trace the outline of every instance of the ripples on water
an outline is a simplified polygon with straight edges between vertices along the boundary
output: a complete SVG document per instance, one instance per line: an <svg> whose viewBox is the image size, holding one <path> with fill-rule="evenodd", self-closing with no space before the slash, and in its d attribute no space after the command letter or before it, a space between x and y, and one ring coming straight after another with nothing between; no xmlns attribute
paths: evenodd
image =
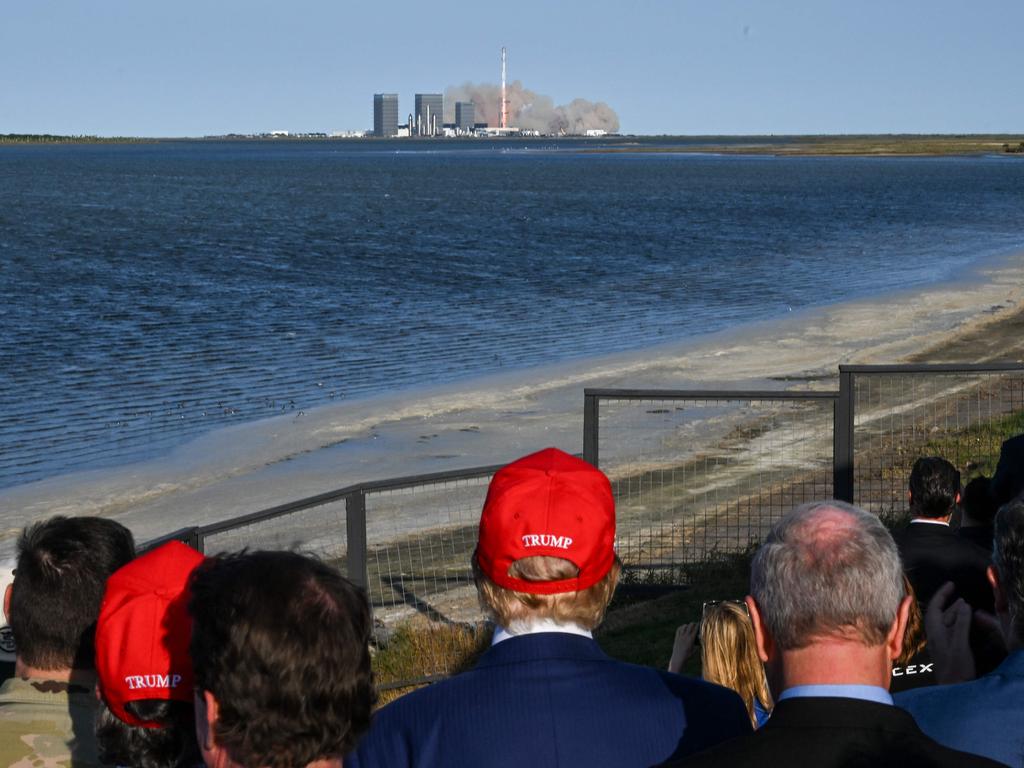
<svg viewBox="0 0 1024 768"><path fill-rule="evenodd" d="M979 254L1019 247L1023 239L1016 225L1024 202L1024 163L1001 158L904 160L580 154L572 151L392 151L398 143L178 143L140 146L0 147L0 394L6 414L0 422L0 487L149 457L219 425L298 411L336 400L687 337L804 306L948 277Z"/></svg>

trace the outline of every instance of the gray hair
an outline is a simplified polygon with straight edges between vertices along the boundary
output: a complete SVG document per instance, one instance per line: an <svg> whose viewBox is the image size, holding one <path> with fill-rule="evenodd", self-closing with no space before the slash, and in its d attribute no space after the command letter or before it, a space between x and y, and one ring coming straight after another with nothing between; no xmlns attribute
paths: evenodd
<svg viewBox="0 0 1024 768"><path fill-rule="evenodd" d="M854 634L867 645L878 645L885 641L905 593L901 560L893 538L876 516L847 503L830 500L801 505L778 521L756 554L752 563L751 590L767 628L780 648L787 650L807 647L816 637Z"/></svg>
<svg viewBox="0 0 1024 768"><path fill-rule="evenodd" d="M998 573L1001 586L1007 597L1013 635L1017 637L1024 635L1024 497L1019 497L1002 506L997 512L994 523L993 563Z"/></svg>

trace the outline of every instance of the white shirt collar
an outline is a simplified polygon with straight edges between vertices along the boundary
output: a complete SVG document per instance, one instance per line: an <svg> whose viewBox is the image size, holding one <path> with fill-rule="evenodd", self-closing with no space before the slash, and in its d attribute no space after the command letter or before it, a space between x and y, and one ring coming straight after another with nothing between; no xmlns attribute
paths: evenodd
<svg viewBox="0 0 1024 768"><path fill-rule="evenodd" d="M949 527L948 521L939 520L933 519L919 518L915 518L911 520L911 524L918 523L926 524L939 525Z"/></svg>
<svg viewBox="0 0 1024 768"><path fill-rule="evenodd" d="M514 623L507 629L496 625L492 641L492 646L516 636L542 633L557 632L592 638L592 632L574 624L561 624L549 619L539 619L528 623L520 622Z"/></svg>

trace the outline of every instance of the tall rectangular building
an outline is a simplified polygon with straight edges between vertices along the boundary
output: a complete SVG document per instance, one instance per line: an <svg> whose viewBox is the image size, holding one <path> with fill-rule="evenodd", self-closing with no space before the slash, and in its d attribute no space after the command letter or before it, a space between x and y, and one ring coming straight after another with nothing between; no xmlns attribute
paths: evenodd
<svg viewBox="0 0 1024 768"><path fill-rule="evenodd" d="M416 134L422 136L432 136L442 134L444 121L443 112L443 94L415 94L414 118L417 130Z"/></svg>
<svg viewBox="0 0 1024 768"><path fill-rule="evenodd" d="M398 94L374 94L374 135L378 137L387 137L396 136L398 132Z"/></svg>
<svg viewBox="0 0 1024 768"><path fill-rule="evenodd" d="M455 107L455 125L458 130L464 132L470 132L474 129L475 117L475 106L473 102L456 102Z"/></svg>

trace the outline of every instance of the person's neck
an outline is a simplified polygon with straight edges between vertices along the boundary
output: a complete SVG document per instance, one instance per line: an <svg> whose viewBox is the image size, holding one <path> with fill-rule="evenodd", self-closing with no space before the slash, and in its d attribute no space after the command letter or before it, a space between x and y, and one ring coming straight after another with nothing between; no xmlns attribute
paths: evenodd
<svg viewBox="0 0 1024 768"><path fill-rule="evenodd" d="M777 696L786 689L806 685L864 685L888 688L890 677L890 664L885 644L867 646L860 642L834 638L823 638L803 648L781 651L773 679L773 695Z"/></svg>
<svg viewBox="0 0 1024 768"><path fill-rule="evenodd" d="M912 515L911 522L921 522L940 523L948 525L952 515L952 513L942 517L929 517L922 515Z"/></svg>
<svg viewBox="0 0 1024 768"><path fill-rule="evenodd" d="M72 668L42 669L29 665L20 657L16 657L15 666L15 676L22 679L31 680L47 680L61 682L83 682L90 686L94 673L90 670L84 670Z"/></svg>

